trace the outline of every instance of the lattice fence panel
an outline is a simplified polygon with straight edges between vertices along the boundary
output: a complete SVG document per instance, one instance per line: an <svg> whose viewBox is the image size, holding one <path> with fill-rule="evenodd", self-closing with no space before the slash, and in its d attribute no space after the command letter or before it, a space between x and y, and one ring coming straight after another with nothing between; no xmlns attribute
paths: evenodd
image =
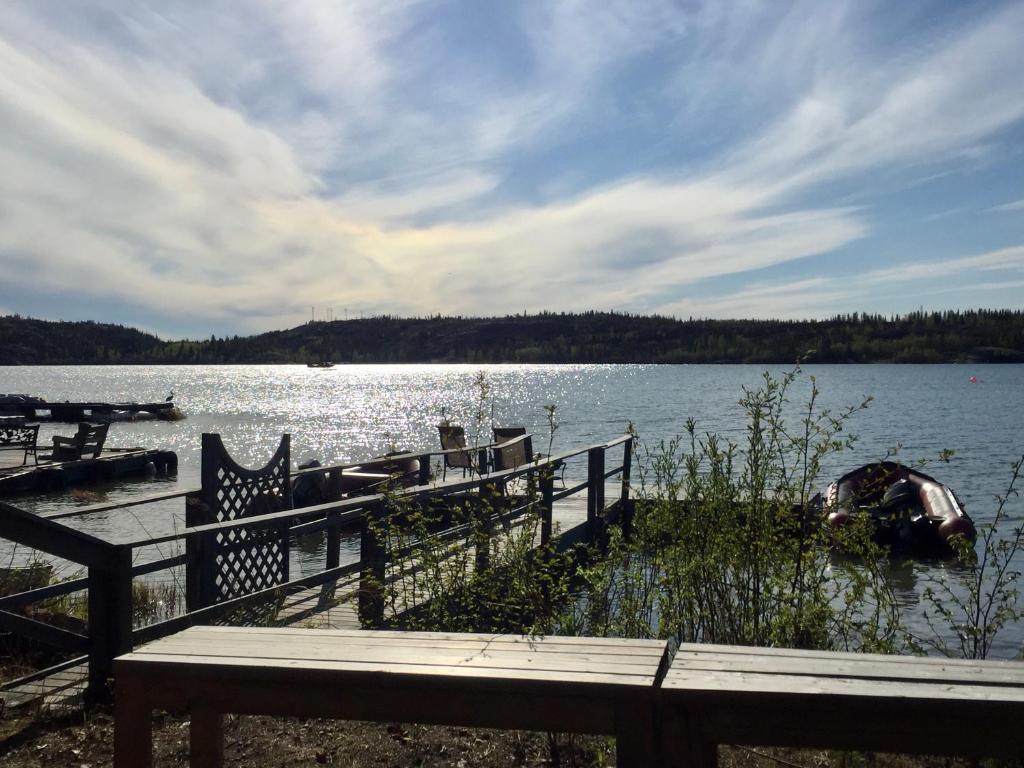
<svg viewBox="0 0 1024 768"><path fill-rule="evenodd" d="M206 503L208 522L222 522L256 516L291 508L289 435L285 435L273 459L262 469L250 470L239 466L229 457L218 436L204 436L203 453L203 495ZM289 552L287 522L279 526L268 528L235 528L212 536L212 546L203 553L206 564L202 588L205 603L218 602L265 589L288 581Z"/></svg>

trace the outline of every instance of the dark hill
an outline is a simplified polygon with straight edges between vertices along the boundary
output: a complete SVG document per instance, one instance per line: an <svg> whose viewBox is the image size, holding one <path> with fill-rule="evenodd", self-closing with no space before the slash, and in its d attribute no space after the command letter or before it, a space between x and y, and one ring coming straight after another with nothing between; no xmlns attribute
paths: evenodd
<svg viewBox="0 0 1024 768"><path fill-rule="evenodd" d="M119 325L99 323L90 321L78 322L48 321L14 316L0 316L0 365L103 363L136 362L165 344L156 336Z"/></svg>
<svg viewBox="0 0 1024 768"><path fill-rule="evenodd" d="M301 363L324 359L340 363L496 362L611 363L705 363L709 362L790 363L809 354L814 362L1024 362L1024 312L1005 310L923 313L892 317L855 314L818 321L750 320L679 320L665 317L593 312L481 318L442 317L424 318L377 317L333 322L312 322L290 329L248 337L212 338L202 341L162 341L153 336L116 325L50 322L13 317L0 318L0 365L26 363Z"/></svg>

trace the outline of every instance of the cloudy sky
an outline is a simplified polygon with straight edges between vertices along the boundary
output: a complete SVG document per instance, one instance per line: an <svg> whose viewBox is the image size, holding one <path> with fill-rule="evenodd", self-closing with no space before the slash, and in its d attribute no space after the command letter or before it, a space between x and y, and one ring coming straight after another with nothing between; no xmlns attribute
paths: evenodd
<svg viewBox="0 0 1024 768"><path fill-rule="evenodd" d="M375 313L488 315L543 310L610 309L708 317L820 317L838 312L1024 306L1024 2L718 1L407 2L403 0L102 1L2 0L0 15L0 313L122 322L172 337L240 333L291 326L310 318Z"/></svg>

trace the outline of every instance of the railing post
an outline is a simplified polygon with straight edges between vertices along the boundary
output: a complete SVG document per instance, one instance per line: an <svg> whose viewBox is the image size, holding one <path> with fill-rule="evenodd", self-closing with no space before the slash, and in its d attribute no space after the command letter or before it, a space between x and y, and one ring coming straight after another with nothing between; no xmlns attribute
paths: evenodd
<svg viewBox="0 0 1024 768"><path fill-rule="evenodd" d="M329 569L338 567L340 563L341 531L336 521L339 514L329 511L326 516L328 524L327 531L325 567ZM342 470L334 469L329 472L327 482L324 489L325 500L331 502L340 500L342 493Z"/></svg>
<svg viewBox="0 0 1024 768"><path fill-rule="evenodd" d="M479 496L479 502L476 509L477 523L474 535L475 565L475 572L481 573L489 569L492 523L495 506L499 501L499 496L492 484L488 483L482 487Z"/></svg>
<svg viewBox="0 0 1024 768"><path fill-rule="evenodd" d="M628 539L631 535L632 531L634 507L630 497L631 463L632 459L633 438L629 437L624 443L623 461L622 465L620 498L619 503L623 536Z"/></svg>
<svg viewBox="0 0 1024 768"><path fill-rule="evenodd" d="M588 450L588 482L587 513L588 535L591 542L599 541L601 532L599 529L601 517L605 504L605 451L604 447L596 447Z"/></svg>
<svg viewBox="0 0 1024 768"><path fill-rule="evenodd" d="M419 466L418 485L425 485L429 483L431 478L432 470L430 462L431 458L431 454L425 454L418 457Z"/></svg>
<svg viewBox="0 0 1024 768"><path fill-rule="evenodd" d="M554 481L553 472L549 466L541 471L539 485L541 496L541 545L544 546L548 544L552 536L553 498Z"/></svg>
<svg viewBox="0 0 1024 768"><path fill-rule="evenodd" d="M186 565L185 591L186 611L191 612L207 606L207 596L202 593L202 586L210 580L202 570L210 566L203 554L204 545L208 539L207 535L193 536L186 537L185 545ZM185 496L185 524L187 528L205 524L208 520L208 508L201 493L191 493Z"/></svg>
<svg viewBox="0 0 1024 768"><path fill-rule="evenodd" d="M92 566L88 567L88 621L90 641L87 701L94 702L107 699L111 693L107 683L112 675L112 662L115 657L132 650L132 551L131 546L112 546L109 562L104 567Z"/></svg>
<svg viewBox="0 0 1024 768"><path fill-rule="evenodd" d="M384 510L382 506L375 505L366 510L362 520L360 547L361 569L358 602L358 611L361 624L368 627L377 627L383 625L384 613L384 589L386 557L385 547L380 535L380 526L386 525Z"/></svg>

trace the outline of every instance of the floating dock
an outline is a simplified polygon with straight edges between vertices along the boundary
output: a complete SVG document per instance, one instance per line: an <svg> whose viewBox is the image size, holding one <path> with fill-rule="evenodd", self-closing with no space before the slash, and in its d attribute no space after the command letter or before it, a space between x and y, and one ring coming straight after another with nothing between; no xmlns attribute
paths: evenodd
<svg viewBox="0 0 1024 768"><path fill-rule="evenodd" d="M123 417L131 418L141 414L146 414L153 418L169 420L180 418L179 413L172 400L152 403L144 403L74 402L70 401L58 402L25 395L0 395L0 417L16 417L31 421L47 421L73 423L90 420L104 422L113 421Z"/></svg>
<svg viewBox="0 0 1024 768"><path fill-rule="evenodd" d="M152 475L159 476L172 476L177 474L177 455L172 451L138 448L115 448L104 450L99 457L72 461L10 466L0 466L0 498L23 494L34 493L113 481L123 477Z"/></svg>

